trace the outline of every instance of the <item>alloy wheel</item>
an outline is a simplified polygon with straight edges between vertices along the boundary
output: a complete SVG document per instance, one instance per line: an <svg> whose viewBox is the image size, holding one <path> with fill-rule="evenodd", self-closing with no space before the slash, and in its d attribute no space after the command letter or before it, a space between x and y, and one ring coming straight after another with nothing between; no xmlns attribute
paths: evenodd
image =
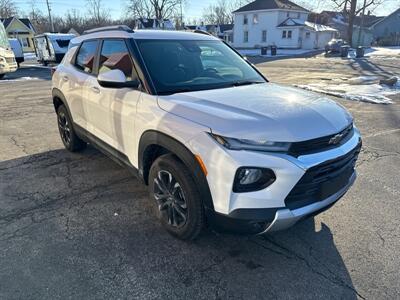
<svg viewBox="0 0 400 300"><path fill-rule="evenodd" d="M68 145L71 143L71 130L70 125L66 116L64 112L60 112L58 115L58 124L61 137L65 144Z"/></svg>
<svg viewBox="0 0 400 300"><path fill-rule="evenodd" d="M179 228L185 225L188 217L187 205L184 193L182 188L180 184L173 176L170 172L163 170L158 172L157 176L154 180L154 197L157 203L161 216L167 223L173 227Z"/></svg>

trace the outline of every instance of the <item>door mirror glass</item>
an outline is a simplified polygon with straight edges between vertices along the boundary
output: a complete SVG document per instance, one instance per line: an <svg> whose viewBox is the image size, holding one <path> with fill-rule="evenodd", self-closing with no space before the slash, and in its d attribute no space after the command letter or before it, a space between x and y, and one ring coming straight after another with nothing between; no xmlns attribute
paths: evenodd
<svg viewBox="0 0 400 300"><path fill-rule="evenodd" d="M100 73L97 78L100 85L104 87L113 88L120 88L127 87L138 88L139 84L138 80L129 81L128 83L125 73L118 69L113 69L115 70L111 70Z"/></svg>

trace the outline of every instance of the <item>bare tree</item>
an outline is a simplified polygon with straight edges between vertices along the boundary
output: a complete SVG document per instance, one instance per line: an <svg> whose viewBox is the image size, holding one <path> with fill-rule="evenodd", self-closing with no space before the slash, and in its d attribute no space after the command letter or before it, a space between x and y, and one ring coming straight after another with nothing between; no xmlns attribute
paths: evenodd
<svg viewBox="0 0 400 300"><path fill-rule="evenodd" d="M233 19L233 11L252 1L250 0L238 0L234 1L226 0L217 0L216 4L212 4L203 10L203 14L202 18L204 22L211 24L218 24L216 25L225 24L233 24L234 20Z"/></svg>
<svg viewBox="0 0 400 300"><path fill-rule="evenodd" d="M366 9L373 10L384 3L386 0L367 0L358 2L357 0L332 0L336 7L343 11L343 14L347 16L348 20L347 37L349 43L352 44L353 38L353 31L355 18L361 13L361 16L363 19Z"/></svg>
<svg viewBox="0 0 400 300"><path fill-rule="evenodd" d="M12 0L0 0L0 17L3 18L7 18L12 17L18 15L18 9L14 1Z"/></svg>
<svg viewBox="0 0 400 300"><path fill-rule="evenodd" d="M103 5L103 1L101 0L86 0L87 7L90 20L93 26L102 26L110 22L110 15L109 13Z"/></svg>
<svg viewBox="0 0 400 300"><path fill-rule="evenodd" d="M72 28L79 32L83 32L86 28L86 21L84 17L83 18L78 9L72 9L68 10L64 16L64 26L66 31L70 30Z"/></svg>
<svg viewBox="0 0 400 300"><path fill-rule="evenodd" d="M27 14L28 19L29 18L37 33L42 33L50 30L50 24L47 17L46 18L42 11L37 8L37 5L36 0L32 0L29 2L30 8Z"/></svg>
<svg viewBox="0 0 400 300"><path fill-rule="evenodd" d="M128 6L130 11L132 15L136 18L140 17L147 18L165 19L172 18L175 16L180 15L181 8L185 1L183 0L128 0Z"/></svg>

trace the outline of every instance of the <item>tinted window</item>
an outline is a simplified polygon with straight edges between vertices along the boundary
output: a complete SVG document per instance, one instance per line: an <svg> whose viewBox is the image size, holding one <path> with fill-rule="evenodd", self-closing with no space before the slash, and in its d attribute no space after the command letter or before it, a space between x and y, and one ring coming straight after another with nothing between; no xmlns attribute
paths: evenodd
<svg viewBox="0 0 400 300"><path fill-rule="evenodd" d="M240 84L249 84L265 82L263 78L244 60L230 48L220 41L182 40L137 40L139 48L148 70L159 94L170 94L178 92L200 90L233 86Z"/></svg>
<svg viewBox="0 0 400 300"><path fill-rule="evenodd" d="M99 67L99 73L101 73L112 70L117 69L121 70L127 78L127 82L137 78L136 73L134 70L133 65L127 46L123 40L104 40L101 51Z"/></svg>
<svg viewBox="0 0 400 300"><path fill-rule="evenodd" d="M88 42L83 42L82 45L79 50L78 55L77 55L75 64L77 68L83 70L84 72L91 73L93 72L94 62L94 58L95 58L98 41L86 41Z"/></svg>

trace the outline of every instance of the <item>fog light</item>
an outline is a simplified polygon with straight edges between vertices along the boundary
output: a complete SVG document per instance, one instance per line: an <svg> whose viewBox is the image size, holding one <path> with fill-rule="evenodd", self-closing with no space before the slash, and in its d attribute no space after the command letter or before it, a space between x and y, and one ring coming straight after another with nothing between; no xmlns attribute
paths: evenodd
<svg viewBox="0 0 400 300"><path fill-rule="evenodd" d="M233 188L233 192L239 193L256 191L261 190L267 187L273 183L276 179L275 173L271 169L250 167L242 167L237 170L235 177Z"/></svg>
<svg viewBox="0 0 400 300"><path fill-rule="evenodd" d="M240 184L242 185L246 185L251 184L256 182L260 179L262 175L262 171L259 169L250 169L244 168L242 169L241 169L238 175L238 177L240 180Z"/></svg>

